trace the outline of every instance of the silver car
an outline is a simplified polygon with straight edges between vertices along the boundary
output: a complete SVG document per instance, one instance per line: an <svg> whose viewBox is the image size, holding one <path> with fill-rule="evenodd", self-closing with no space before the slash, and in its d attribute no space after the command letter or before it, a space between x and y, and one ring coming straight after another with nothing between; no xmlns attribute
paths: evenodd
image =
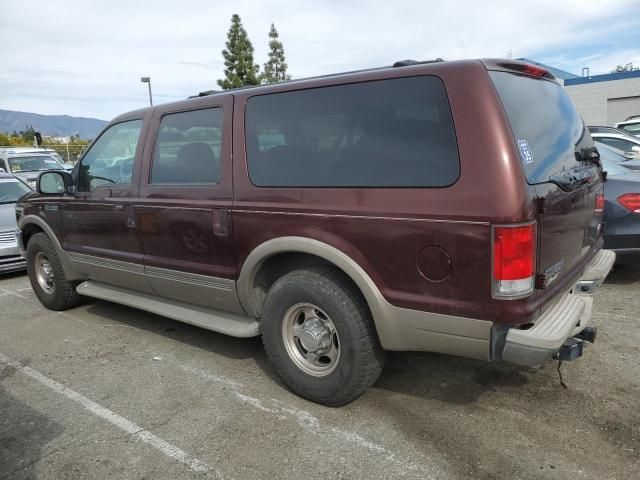
<svg viewBox="0 0 640 480"><path fill-rule="evenodd" d="M24 195L32 191L24 182L10 174L0 172L0 273L6 273L25 269L26 265L25 261L21 254L16 238L16 233L17 229L15 207L16 201Z"/></svg>
<svg viewBox="0 0 640 480"><path fill-rule="evenodd" d="M16 149L0 149L0 167L4 172L11 173L15 175L26 182L31 188L35 188L37 178L42 171L57 170L66 170L64 166L57 161L50 153L39 151L20 151Z"/></svg>

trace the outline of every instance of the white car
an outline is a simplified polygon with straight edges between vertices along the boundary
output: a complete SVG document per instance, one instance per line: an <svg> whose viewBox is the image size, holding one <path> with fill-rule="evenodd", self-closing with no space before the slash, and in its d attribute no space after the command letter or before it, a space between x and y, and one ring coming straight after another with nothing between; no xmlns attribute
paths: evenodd
<svg viewBox="0 0 640 480"><path fill-rule="evenodd" d="M640 137L640 115L629 116L625 121L616 123L616 128L621 130L628 134L638 137Z"/></svg>
<svg viewBox="0 0 640 480"><path fill-rule="evenodd" d="M45 153L41 150L29 149L9 148L11 149L0 149L0 170L15 175L28 184L31 188L35 188L37 178L42 171L55 170L68 170L49 153Z"/></svg>
<svg viewBox="0 0 640 480"><path fill-rule="evenodd" d="M594 141L611 146L630 155L625 155L627 158L640 159L640 137L633 136L613 127L589 126L588 128Z"/></svg>
<svg viewBox="0 0 640 480"><path fill-rule="evenodd" d="M62 165L65 170L70 171L73 169L74 165L70 163L64 161L61 155L53 149L47 148L21 147L12 147L8 148L0 149L0 156L3 150L15 153L44 153L49 155L53 157L58 163Z"/></svg>

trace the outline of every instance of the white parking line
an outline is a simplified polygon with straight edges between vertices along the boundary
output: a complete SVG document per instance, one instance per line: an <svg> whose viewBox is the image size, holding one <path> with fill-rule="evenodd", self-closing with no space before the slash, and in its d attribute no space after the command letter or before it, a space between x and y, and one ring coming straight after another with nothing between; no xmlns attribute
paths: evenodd
<svg viewBox="0 0 640 480"><path fill-rule="evenodd" d="M14 368L18 371L56 392L61 394L80 405L90 412L145 443L152 446L167 456L187 466L193 471L201 473L209 472L211 468L205 463L153 434L134 423L67 387L47 377L41 373L14 360L0 353L0 363ZM213 471L220 480L222 476L218 471Z"/></svg>

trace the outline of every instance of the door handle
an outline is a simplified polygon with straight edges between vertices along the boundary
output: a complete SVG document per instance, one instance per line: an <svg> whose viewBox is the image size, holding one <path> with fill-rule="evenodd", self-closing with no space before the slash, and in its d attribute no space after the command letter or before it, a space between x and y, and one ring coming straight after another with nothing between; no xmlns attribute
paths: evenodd
<svg viewBox="0 0 640 480"><path fill-rule="evenodd" d="M214 235L219 236L227 236L229 232L228 223L228 212L227 208L214 208L213 213L213 231Z"/></svg>

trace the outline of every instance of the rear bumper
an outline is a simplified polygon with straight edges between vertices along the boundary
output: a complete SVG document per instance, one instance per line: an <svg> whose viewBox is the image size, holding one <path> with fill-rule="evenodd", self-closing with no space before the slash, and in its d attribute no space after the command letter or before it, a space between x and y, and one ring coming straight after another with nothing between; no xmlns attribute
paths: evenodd
<svg viewBox="0 0 640 480"><path fill-rule="evenodd" d="M504 338L498 343L504 343L502 348L494 346L495 357L517 364L533 367L539 366L559 351L567 339L580 333L591 322L593 299L592 294L595 290L605 279L615 262L616 254L609 250L600 250L585 269L582 276L570 291L540 317L531 328L525 329L509 328Z"/></svg>

